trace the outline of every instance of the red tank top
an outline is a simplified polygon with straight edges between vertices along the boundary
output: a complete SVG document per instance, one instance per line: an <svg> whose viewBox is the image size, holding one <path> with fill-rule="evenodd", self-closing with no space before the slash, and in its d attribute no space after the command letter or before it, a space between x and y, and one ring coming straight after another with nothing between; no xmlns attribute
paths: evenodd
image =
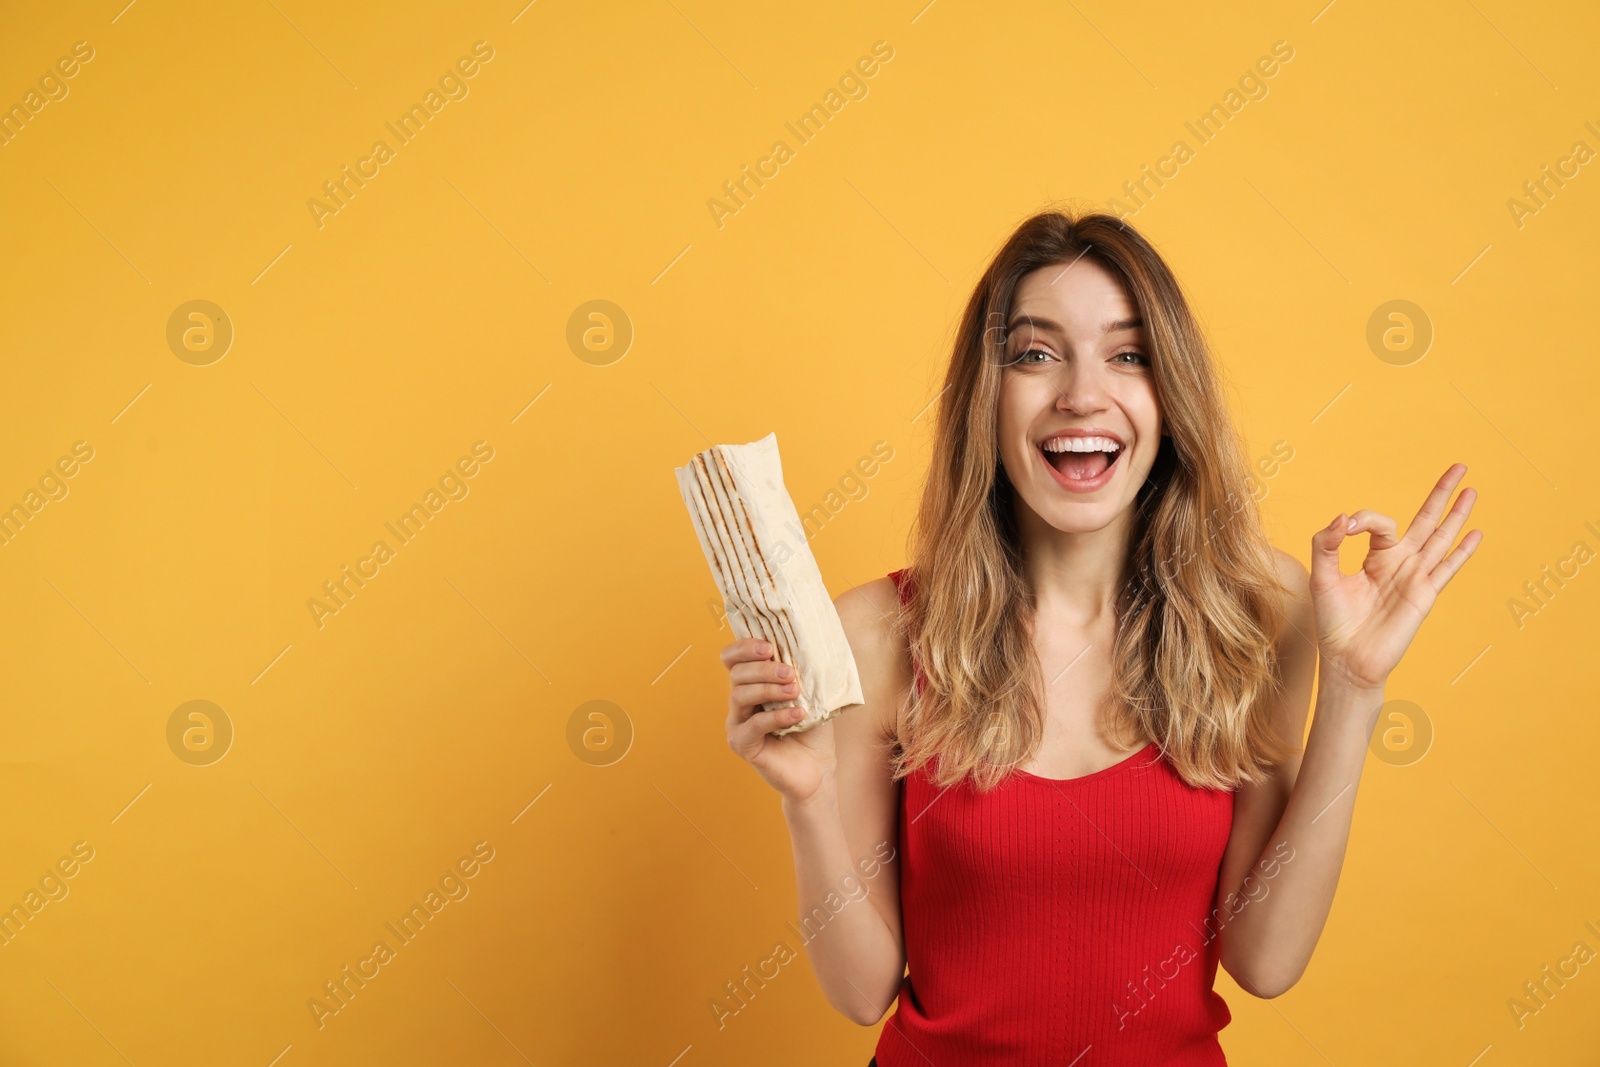
<svg viewBox="0 0 1600 1067"><path fill-rule="evenodd" d="M907 969L894 1014L883 1027L875 1053L878 1067L984 1067L1052 1065L1079 1067L1226 1065L1216 1033L1232 1019L1226 1004L1212 988L1219 960L1214 909L1220 863L1232 828L1233 793L1187 786L1153 744L1110 767L1072 780L1047 779L1017 770L993 790L981 795L966 780L942 790L920 770L901 780L899 796L900 894ZM904 603L911 589L906 569L891 573Z"/></svg>

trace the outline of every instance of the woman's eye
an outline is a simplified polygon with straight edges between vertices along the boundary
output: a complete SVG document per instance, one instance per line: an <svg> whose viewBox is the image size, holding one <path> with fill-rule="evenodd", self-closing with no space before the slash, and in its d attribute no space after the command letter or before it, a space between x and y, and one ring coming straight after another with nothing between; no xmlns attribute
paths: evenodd
<svg viewBox="0 0 1600 1067"><path fill-rule="evenodd" d="M1053 358L1047 351L1033 347L1019 354L1013 362L1026 365L1030 364L1034 365Z"/></svg>
<svg viewBox="0 0 1600 1067"><path fill-rule="evenodd" d="M1131 357L1130 363L1135 364L1143 364L1148 363L1147 358L1140 352L1133 350L1127 350L1117 354L1112 359L1121 361L1125 357Z"/></svg>

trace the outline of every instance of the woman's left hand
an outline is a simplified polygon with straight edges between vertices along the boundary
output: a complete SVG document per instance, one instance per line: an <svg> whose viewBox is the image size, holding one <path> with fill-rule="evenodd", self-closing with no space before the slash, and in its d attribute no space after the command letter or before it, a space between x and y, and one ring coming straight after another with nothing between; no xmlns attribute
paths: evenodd
<svg viewBox="0 0 1600 1067"><path fill-rule="evenodd" d="M1310 579L1322 663L1356 688L1381 689L1443 589L1481 543L1482 531L1474 528L1452 549L1457 535L1471 511L1477 492L1465 488L1445 515L1451 494L1466 472L1466 464L1454 463L1437 483L1403 536L1397 538L1394 518L1366 509L1337 517L1330 526L1314 534ZM1341 573L1338 549L1346 536L1362 532L1370 533L1368 552L1359 571L1348 575Z"/></svg>

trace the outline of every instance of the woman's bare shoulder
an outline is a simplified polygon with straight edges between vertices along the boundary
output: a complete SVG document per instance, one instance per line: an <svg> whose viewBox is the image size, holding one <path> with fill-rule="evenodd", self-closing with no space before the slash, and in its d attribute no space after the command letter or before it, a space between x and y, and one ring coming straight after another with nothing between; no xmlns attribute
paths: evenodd
<svg viewBox="0 0 1600 1067"><path fill-rule="evenodd" d="M911 682L910 653L904 636L895 626L899 609L898 592L892 579L886 576L851 588L833 600L856 662L868 716L880 736L887 737L893 733L895 713Z"/></svg>
<svg viewBox="0 0 1600 1067"><path fill-rule="evenodd" d="M1272 551L1273 561L1279 579L1297 593L1308 586L1309 572L1305 565L1297 557L1283 549L1273 546Z"/></svg>
<svg viewBox="0 0 1600 1067"><path fill-rule="evenodd" d="M1297 660L1315 659L1316 647L1312 636L1315 632L1315 616L1308 569L1296 556L1274 546L1274 562L1278 580L1284 591L1281 609L1289 625L1283 628L1279 636L1279 655Z"/></svg>
<svg viewBox="0 0 1600 1067"><path fill-rule="evenodd" d="M1274 546L1272 550L1276 577L1286 593L1286 602L1290 616L1295 618L1297 612L1302 613L1311 605L1309 572L1305 564L1292 554Z"/></svg>

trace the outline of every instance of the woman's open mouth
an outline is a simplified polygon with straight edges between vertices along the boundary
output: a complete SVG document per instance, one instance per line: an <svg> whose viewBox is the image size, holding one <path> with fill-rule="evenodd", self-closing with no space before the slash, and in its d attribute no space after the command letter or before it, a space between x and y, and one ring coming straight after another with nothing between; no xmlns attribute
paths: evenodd
<svg viewBox="0 0 1600 1067"><path fill-rule="evenodd" d="M1070 491L1089 492L1104 486L1112 478L1118 460L1126 449L1118 439L1108 436L1058 436L1042 442L1039 447L1040 453L1058 484Z"/></svg>

